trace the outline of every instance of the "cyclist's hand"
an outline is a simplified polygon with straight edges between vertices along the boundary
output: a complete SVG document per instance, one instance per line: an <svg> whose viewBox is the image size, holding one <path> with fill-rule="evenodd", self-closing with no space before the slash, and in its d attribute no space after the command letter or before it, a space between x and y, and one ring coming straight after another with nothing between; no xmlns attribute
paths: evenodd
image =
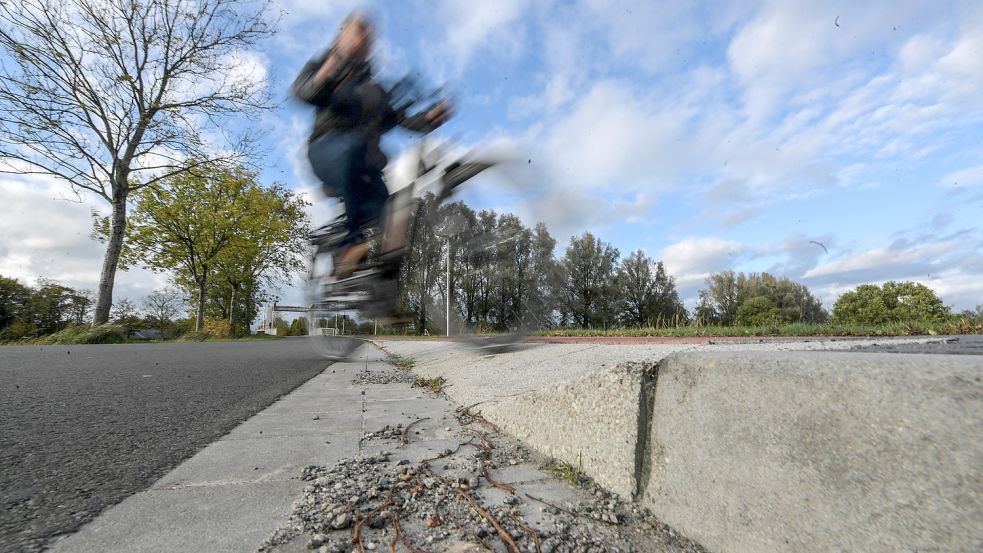
<svg viewBox="0 0 983 553"><path fill-rule="evenodd" d="M434 128L436 128L442 125L450 118L453 112L450 102L444 101L426 113L426 118L428 123Z"/></svg>

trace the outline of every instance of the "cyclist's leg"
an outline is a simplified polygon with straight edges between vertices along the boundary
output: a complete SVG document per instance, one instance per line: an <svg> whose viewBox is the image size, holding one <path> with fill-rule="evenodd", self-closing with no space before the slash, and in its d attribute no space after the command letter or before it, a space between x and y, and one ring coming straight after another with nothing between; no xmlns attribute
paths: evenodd
<svg viewBox="0 0 983 553"><path fill-rule="evenodd" d="M337 247L340 253L336 256L335 277L348 276L368 250L366 231L379 218L371 213L371 192L366 190L365 142L354 133L337 133L323 136L309 146L308 155L315 174L322 182L323 190L327 196L339 198L344 204L346 212L345 226L347 234Z"/></svg>

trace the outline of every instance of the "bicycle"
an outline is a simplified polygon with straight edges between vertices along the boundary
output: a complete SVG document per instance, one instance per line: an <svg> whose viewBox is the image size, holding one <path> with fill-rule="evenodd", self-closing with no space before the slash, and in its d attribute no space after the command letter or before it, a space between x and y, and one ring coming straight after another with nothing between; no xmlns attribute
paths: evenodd
<svg viewBox="0 0 983 553"><path fill-rule="evenodd" d="M414 237L412 230L420 203L427 193L433 193L439 203L448 199L457 187L500 162L472 155L447 156L445 146L434 147L424 134L414 150L415 175L406 183L393 183L383 218L387 221L385 233L402 233L402 247L395 251L380 255L370 252L369 258L348 277L338 280L328 277L327 261L333 269L339 254L339 246L346 235L344 213L311 232L308 238L313 249L308 280L311 304L308 313L308 327L313 347L326 358L343 360L361 344L361 340L339 334L339 329L326 326L338 313L356 312L368 319L384 318L400 320L395 301L400 297L399 276L405 254L412 250ZM377 245L381 238L378 233L369 239Z"/></svg>

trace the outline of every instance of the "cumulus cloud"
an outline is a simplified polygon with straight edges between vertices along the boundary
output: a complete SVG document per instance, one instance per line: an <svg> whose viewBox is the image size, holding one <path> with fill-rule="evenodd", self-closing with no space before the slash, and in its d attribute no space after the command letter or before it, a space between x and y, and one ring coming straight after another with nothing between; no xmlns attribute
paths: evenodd
<svg viewBox="0 0 983 553"><path fill-rule="evenodd" d="M676 242L662 249L659 256L671 274L675 276L678 283L702 282L710 273L722 271L734 267L740 258L748 249L744 244L734 241L716 237L705 237L703 238L687 238Z"/></svg>
<svg viewBox="0 0 983 553"><path fill-rule="evenodd" d="M860 281L874 280L885 274L897 274L908 276L915 274L926 275L943 266L942 259L945 254L952 252L956 245L952 243L939 243L890 249L880 248L868 250L838 258L809 270L801 278L818 281L834 279Z"/></svg>
<svg viewBox="0 0 983 553"><path fill-rule="evenodd" d="M70 192L67 184L50 179L1 177L0 187L4 192L4 214L0 219L0 274L34 285L39 277L49 279L72 288L97 290L105 246L89 237L92 227L91 210L104 211L105 207L101 199L89 197L86 202L68 201L64 199ZM117 272L114 296L116 300L127 298L137 301L154 289L166 285L166 276L141 269Z"/></svg>
<svg viewBox="0 0 983 553"><path fill-rule="evenodd" d="M692 163L694 153L678 140L685 132L685 115L677 110L663 110L646 102L635 95L632 87L615 81L605 81L596 84L573 108L571 113L549 131L546 138L546 152L559 182L584 188L598 188L628 185L641 186L651 190L670 187L667 177L683 166Z"/></svg>
<svg viewBox="0 0 983 553"><path fill-rule="evenodd" d="M455 73L459 74L479 50L486 49L517 51L521 46L521 34L524 29L521 23L521 16L529 10L530 0L500 0L493 2L473 2L469 0L442 0L434 12L443 23L446 34L446 45L443 49L452 57Z"/></svg>

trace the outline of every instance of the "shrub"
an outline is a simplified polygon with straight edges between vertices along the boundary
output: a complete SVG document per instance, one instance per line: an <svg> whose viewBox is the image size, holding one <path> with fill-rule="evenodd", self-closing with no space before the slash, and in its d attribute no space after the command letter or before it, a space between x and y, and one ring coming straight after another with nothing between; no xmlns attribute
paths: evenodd
<svg viewBox="0 0 983 553"><path fill-rule="evenodd" d="M225 338L231 336L231 328L228 320L224 319L218 319L206 318L203 325L202 333L212 337Z"/></svg>
<svg viewBox="0 0 983 553"><path fill-rule="evenodd" d="M880 286L865 284L843 294L837 301L833 309L834 321L841 324L882 324L896 322L928 321L942 323L950 318L950 308L944 306L934 291L924 285L912 282L899 282L889 281Z"/></svg>
<svg viewBox="0 0 983 553"><path fill-rule="evenodd" d="M756 296L745 301L738 308L736 314L736 321L739 326L765 326L779 324L782 322L782 315L781 311L774 303L771 299L765 296Z"/></svg>

